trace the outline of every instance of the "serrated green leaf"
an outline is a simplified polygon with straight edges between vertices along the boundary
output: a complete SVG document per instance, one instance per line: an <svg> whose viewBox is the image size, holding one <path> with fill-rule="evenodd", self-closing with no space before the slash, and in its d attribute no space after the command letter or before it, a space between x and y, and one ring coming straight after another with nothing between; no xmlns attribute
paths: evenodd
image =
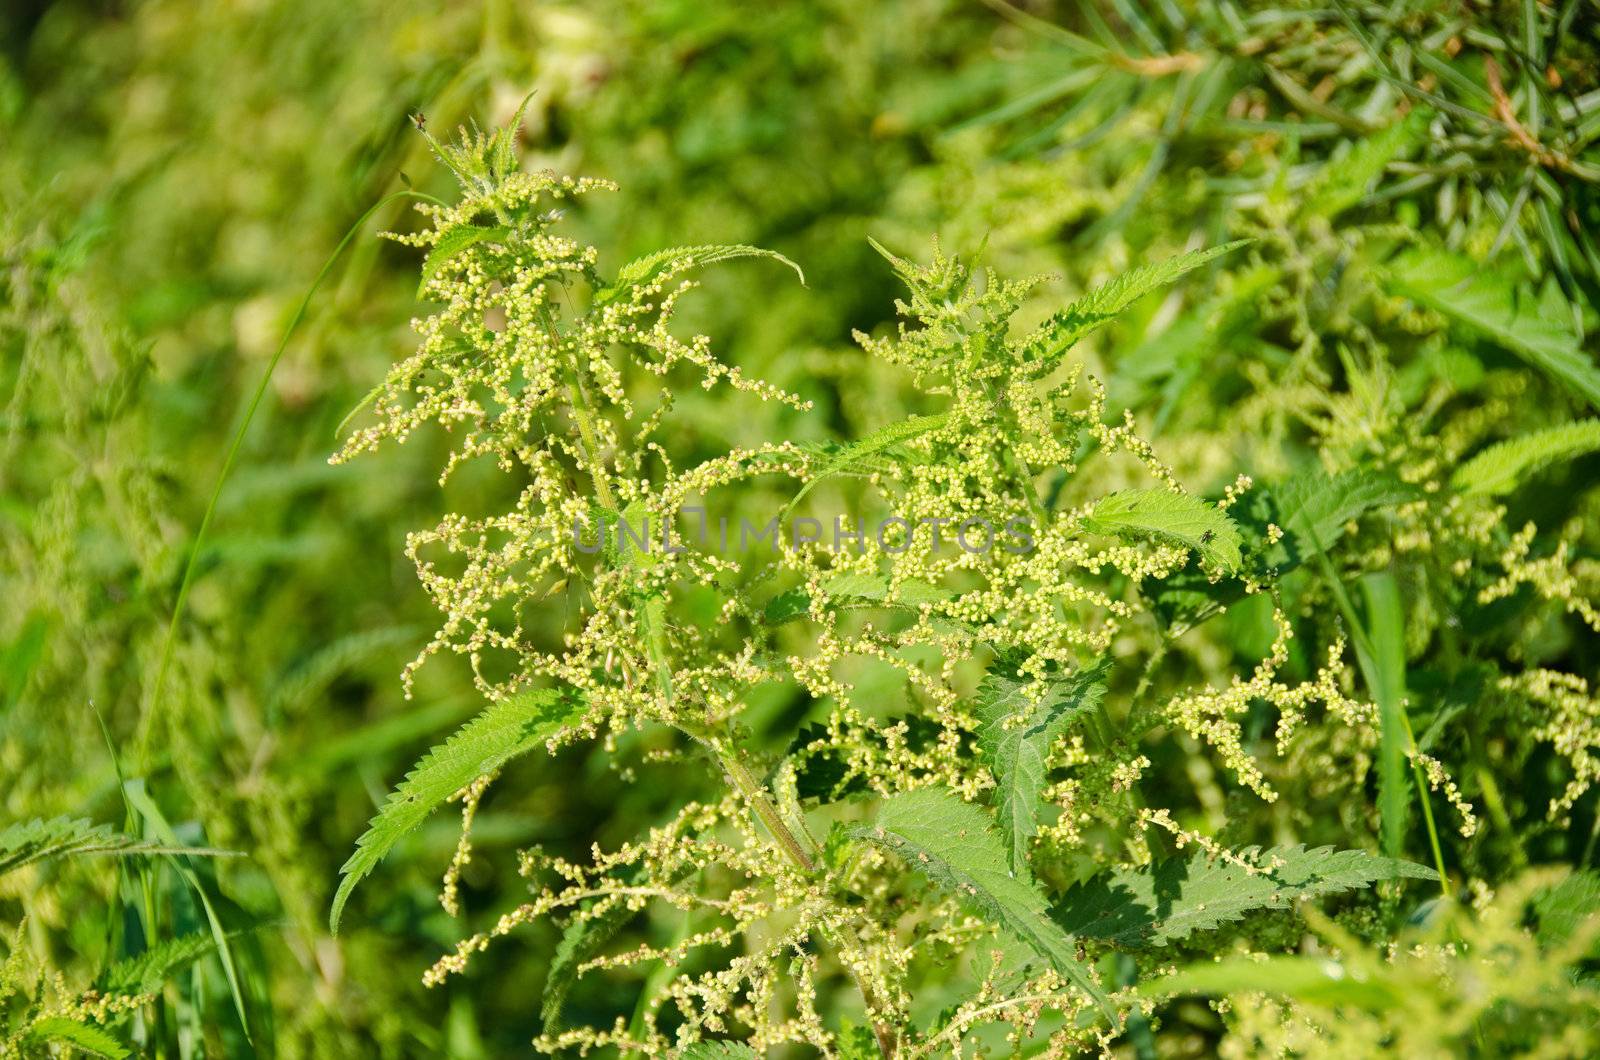
<svg viewBox="0 0 1600 1060"><path fill-rule="evenodd" d="M1115 1018L1107 998L1075 953L1074 939L1048 916L1046 900L1029 877L1016 875L1010 868L1003 843L991 827L990 815L941 788L923 788L895 796L885 802L872 826L854 828L849 835L895 854L937 886L1046 959L1054 969L1094 998L1108 1018Z"/></svg>
<svg viewBox="0 0 1600 1060"><path fill-rule="evenodd" d="M652 521L652 515L644 502L636 500L620 513L596 504L592 509L604 556L611 566L635 570L643 570L659 566L661 559L658 542L662 539L663 531L660 523Z"/></svg>
<svg viewBox="0 0 1600 1060"><path fill-rule="evenodd" d="M1331 547L1343 534L1347 523L1370 511L1412 501L1421 496L1421 491L1385 473L1367 469L1352 469L1334 476L1318 469L1296 476L1271 489L1282 528L1293 536L1297 551L1295 559L1299 561Z"/></svg>
<svg viewBox="0 0 1600 1060"><path fill-rule="evenodd" d="M470 247L485 242L502 241L511 233L507 226L477 226L463 223L452 226L439 235L429 252L422 267L418 293L419 298L423 296L430 281L437 276L452 259Z"/></svg>
<svg viewBox="0 0 1600 1060"><path fill-rule="evenodd" d="M1484 335L1542 371L1593 406L1600 407L1600 371L1574 331L1570 313L1543 312L1526 286L1499 272L1487 271L1470 259L1432 250L1412 250L1391 264L1389 271L1394 290L1440 313L1471 332Z"/></svg>
<svg viewBox="0 0 1600 1060"><path fill-rule="evenodd" d="M1048 749L1071 723L1096 709L1105 691L1107 664L1065 675L1047 675L1041 682L1001 667L991 670L977 690L976 703L980 724L978 748L997 781L993 801L1002 831L1009 844L1009 862L1013 873L1027 874L1029 843L1037 831Z"/></svg>
<svg viewBox="0 0 1600 1060"><path fill-rule="evenodd" d="M105 994L128 994L155 993L171 977L172 973L194 962L215 948L216 942L209 933L195 932L167 940L137 955L120 961L108 968L98 979L98 989Z"/></svg>
<svg viewBox="0 0 1600 1060"><path fill-rule="evenodd" d="M106 855L117 856L185 854L199 856L236 856L237 852L212 848L187 847L180 844L143 840L116 831L108 825L97 825L85 819L64 817L37 819L13 825L0 832L0 877L28 865L56 858L83 855Z"/></svg>
<svg viewBox="0 0 1600 1060"><path fill-rule="evenodd" d="M422 758L392 792L341 870L342 877L330 910L330 929L336 933L342 910L356 884L370 872L400 840L457 791L514 758L538 748L583 717L583 700L569 690L542 689L525 692L491 706Z"/></svg>
<svg viewBox="0 0 1600 1060"><path fill-rule="evenodd" d="M562 1013L568 993L578 977L577 968L598 953L638 913L624 903L612 905L598 916L574 919L566 926L548 968L541 1004L541 1017L544 1033L551 1036L562 1028Z"/></svg>
<svg viewBox="0 0 1600 1060"><path fill-rule="evenodd" d="M568 993L577 980L579 967L599 953L639 911L625 902L612 904L597 915L589 915L593 902L585 904L584 915L576 916L566 925L547 971L541 1004L541 1017L544 1035L555 1035L563 1026L562 1015ZM637 886L646 879L645 873L636 869L629 882ZM676 882L689 874L689 869L683 869L671 878Z"/></svg>
<svg viewBox="0 0 1600 1060"><path fill-rule="evenodd" d="M894 447L942 427L949 420L946 413L915 417L889 425L842 449L808 480L784 509L783 518L787 517L807 494L819 483L833 476L850 472L853 467L877 458Z"/></svg>
<svg viewBox="0 0 1600 1060"><path fill-rule="evenodd" d="M1426 108L1415 108L1403 119L1370 136L1355 140L1347 153L1330 161L1307 190L1303 210L1309 216L1331 217L1356 204L1366 195L1369 188L1382 174L1387 165L1406 153L1422 139L1433 113Z"/></svg>
<svg viewBox="0 0 1600 1060"><path fill-rule="evenodd" d="M846 1017L841 1022L840 1030L835 1043L840 1060L882 1060L883 1055L876 1036L870 1027L858 1025Z"/></svg>
<svg viewBox="0 0 1600 1060"><path fill-rule="evenodd" d="M1156 420L1160 422L1173 412L1183 390L1222 354L1235 347L1235 336L1257 325L1259 299L1282 279L1282 271L1274 266L1250 267L1232 275L1228 289L1181 313L1167 329L1142 341L1134 350L1116 355L1115 369L1106 380L1109 407L1139 408L1160 380L1167 379Z"/></svg>
<svg viewBox="0 0 1600 1060"><path fill-rule="evenodd" d="M741 1042L723 1041L702 1041L689 1046L677 1054L681 1060L756 1060L758 1053L748 1045Z"/></svg>
<svg viewBox="0 0 1600 1060"><path fill-rule="evenodd" d="M1505 493L1516 487L1524 475L1555 462L1572 459L1600 449L1600 419L1588 419L1565 424L1530 433L1491 446L1458 468L1452 477L1452 487L1468 495Z"/></svg>
<svg viewBox="0 0 1600 1060"><path fill-rule="evenodd" d="M1534 899L1533 906L1538 922L1537 933L1540 943L1546 946L1555 946L1566 942L1587 922L1600 915L1600 873L1592 871L1573 872L1559 883L1542 892Z"/></svg>
<svg viewBox="0 0 1600 1060"><path fill-rule="evenodd" d="M953 593L918 579L904 579L891 597L891 581L886 575L846 572L829 577L822 585L823 594L838 607L866 607L883 606L915 609L927 604L944 602L953 598ZM768 624L777 625L800 618L809 613L810 597L804 589L793 589L775 595L764 608L763 618Z"/></svg>
<svg viewBox="0 0 1600 1060"><path fill-rule="evenodd" d="M594 302L599 307L616 300L633 288L668 279L685 271L739 258L760 257L777 261L793 269L804 286L805 278L802 268L789 258L774 251L747 245L702 245L662 249L629 261L619 270L615 283L595 293Z"/></svg>
<svg viewBox="0 0 1600 1060"><path fill-rule="evenodd" d="M498 182L517 170L516 145L528 105L536 92L530 91L521 101L511 121L492 136L488 158L491 176Z"/></svg>
<svg viewBox="0 0 1600 1060"><path fill-rule="evenodd" d="M1250 241L1242 240L1215 247L1179 254L1158 262L1141 265L1094 289L1045 321L1022 345L1022 360L1031 364L1036 375L1052 370L1063 355L1080 340L1114 319L1142 296L1170 284L1194 269Z"/></svg>
<svg viewBox="0 0 1600 1060"><path fill-rule="evenodd" d="M1118 870L1073 886L1058 905L1055 917L1069 933L1127 948L1160 948L1181 940L1198 931L1214 930L1255 910L1290 908L1296 900L1339 893L1394 879L1437 879L1435 871L1407 861L1377 856L1360 850L1310 849L1297 845L1260 850L1254 847L1236 852L1239 858L1263 870L1253 875L1237 864L1199 852L1141 868Z"/></svg>
<svg viewBox="0 0 1600 1060"><path fill-rule="evenodd" d="M1220 509L1194 496L1156 488L1120 491L1109 495L1096 504L1087 526L1096 532L1154 537L1192 549L1209 563L1230 572L1237 570L1241 561L1241 534L1231 518Z"/></svg>
<svg viewBox="0 0 1600 1060"><path fill-rule="evenodd" d="M65 1044L97 1056L121 1060L132 1055L128 1047L107 1031L94 1024L59 1016L40 1019L29 1025L23 1040L32 1045Z"/></svg>

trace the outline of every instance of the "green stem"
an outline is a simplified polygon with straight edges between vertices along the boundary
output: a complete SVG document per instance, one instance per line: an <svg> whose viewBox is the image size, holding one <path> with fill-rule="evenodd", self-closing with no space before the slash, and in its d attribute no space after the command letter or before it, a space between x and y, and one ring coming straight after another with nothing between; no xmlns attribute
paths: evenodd
<svg viewBox="0 0 1600 1060"><path fill-rule="evenodd" d="M1442 895L1447 898L1451 897L1451 889L1445 869L1444 860L1423 770L1418 757L1419 750L1408 717L1402 710L1399 716L1402 722L1408 742L1413 753L1411 761L1415 783L1418 791L1435 866L1440 878Z"/></svg>
<svg viewBox="0 0 1600 1060"><path fill-rule="evenodd" d="M734 786L744 798L794 866L808 875L816 872L816 865L808 850L789 827L760 784L740 759L730 751L718 747L717 754L721 764Z"/></svg>
<svg viewBox="0 0 1600 1060"><path fill-rule="evenodd" d="M816 848L814 838L805 832L804 841L791 829L756 778L729 745L689 732L690 737L705 744L712 752L732 784L774 840L779 850L796 869L808 876L816 875L817 865L810 851ZM600 463L598 434L594 425L594 413L583 384L576 352L566 371L570 410L576 423L599 501L607 508L619 512ZM639 615L653 678L666 702L675 698L663 603L658 597L646 601ZM860 942L831 938L848 973L860 992L870 1014L888 1010L853 966L850 959L859 952ZM874 1032L884 1057L893 1060L899 1039L893 1028L874 1017ZM552 343L559 349L560 335L547 308L541 314Z"/></svg>

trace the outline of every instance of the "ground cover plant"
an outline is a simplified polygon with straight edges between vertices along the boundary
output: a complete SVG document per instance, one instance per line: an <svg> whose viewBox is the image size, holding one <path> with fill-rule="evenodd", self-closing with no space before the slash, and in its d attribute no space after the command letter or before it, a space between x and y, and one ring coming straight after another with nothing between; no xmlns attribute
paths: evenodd
<svg viewBox="0 0 1600 1060"><path fill-rule="evenodd" d="M927 2L777 5L764 21L710 4L273 5L259 11L62 3L8 10L0 82L0 344L6 426L0 474L0 1055L1353 1056L1591 1056L1596 1050L1599 428L1594 302L1600 12L1584 0L1499 5Z"/></svg>

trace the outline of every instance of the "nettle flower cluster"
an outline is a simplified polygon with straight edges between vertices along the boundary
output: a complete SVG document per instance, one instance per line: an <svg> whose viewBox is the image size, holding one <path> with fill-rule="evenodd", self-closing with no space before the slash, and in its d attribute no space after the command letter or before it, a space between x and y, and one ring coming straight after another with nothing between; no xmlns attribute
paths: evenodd
<svg viewBox="0 0 1600 1060"><path fill-rule="evenodd" d="M727 784L634 841L577 861L532 849L520 861L532 897L437 961L424 981L442 983L497 937L545 917L565 918L565 935L548 973L539 1048L666 1053L712 1039L739 1038L747 1051L800 1042L828 1056L941 1055L994 1024L1015 1042L1038 1037L1054 1056L1110 1042L1145 1001L1106 978L1107 925L1136 914L1128 904L1085 913L1110 895L1137 906L1140 885L1107 885L1104 899L1053 895L1041 880L1052 855L1072 850L1099 864L1148 860L1146 831L1157 827L1252 889L1244 908L1285 900L1310 878L1279 875L1330 858L1358 858L1319 893L1417 873L1415 866L1350 851L1232 852L1138 798L1147 734L1171 726L1214 748L1244 785L1273 797L1240 729L1253 702L1280 710L1279 750L1288 754L1313 703L1373 744L1374 709L1350 698L1338 642L1311 683L1279 680L1293 628L1275 607L1278 641L1251 678L1162 700L1150 694L1152 669L1114 705L1109 690L1136 634L1182 635L1162 595L1260 594L1273 580L1230 513L1250 486L1240 479L1217 504L1186 492L1126 418L1109 417L1104 387L1066 364L1067 350L1142 296L1231 248L1197 252L1131 271L1020 335L1012 322L1035 283L1007 281L939 253L924 267L885 253L910 292L897 335L859 338L868 353L907 369L935 410L846 446L761 445L681 468L669 443L674 391L687 382L807 409L800 398L718 361L704 336L682 339L670 326L690 269L736 257L783 258L751 247L695 246L656 253L604 274L597 251L560 233L561 202L610 185L516 170L515 126L433 147L463 185L460 202L422 207L433 227L395 239L427 250L421 294L437 307L414 325L422 340L373 395L373 424L354 432L337 461L436 423L458 438L442 476L484 457L520 483L510 511L454 516L409 538L408 551L444 621L416 664L441 651L464 655L491 707L418 764L386 804L346 865L333 922L355 883L438 804L460 802L464 836L444 879L443 904L454 914L477 806L502 766L518 753L643 726L668 726L685 738L659 754L706 762ZM718 491L751 497L755 477L777 473L801 483L787 511L855 479L853 526L889 528L847 536L786 534L774 560L760 563L655 533ZM567 1027L563 999L584 972L630 965L656 965L633 1015L607 1027ZM791 680L814 718L776 761L751 758L740 718L752 688ZM917 1011L917 971L926 960L967 962L971 992L931 1021ZM615 935L645 908L680 910L684 929L667 943L615 951ZM908 710L895 716L854 687L861 664L886 665L904 677ZM719 596L715 622L685 605L690 592ZM1178 900L1191 931L1221 921ZM1285 531L1268 521L1259 545L1276 548ZM861 795L882 797L867 823Z"/></svg>
<svg viewBox="0 0 1600 1060"><path fill-rule="evenodd" d="M460 437L441 478L481 456L525 480L512 511L481 517L449 515L436 528L409 536L408 551L445 620L407 675L440 650L466 656L481 690L508 715L551 688L576 707L538 730L550 748L593 733L655 723L671 726L706 748L728 777L730 792L719 801L692 803L650 837L577 865L529 851L522 866L537 896L439 962L425 981L439 983L496 935L549 913L570 915L575 953L587 932L608 939L607 924L653 900L706 914L713 922L673 947L671 953L729 943L755 924L781 920L786 928L723 970L673 981L653 1000L636 1027L562 1029L559 1010L566 987L552 984L541 1045L551 1050L616 1043L658 1053L669 1038L656 1026L656 1009L671 1002L679 1040L692 1040L739 1024L764 1041L827 1041L808 986L785 1002L797 1015L769 1018L768 997L812 939L837 938L840 961L865 972L856 911L832 899L817 869L818 847L800 838L735 752L733 719L748 688L769 678L755 641L739 634L750 608L731 594L718 624L684 622L674 613L680 588L724 584L739 564L710 552L658 548L648 525L669 522L689 501L758 474L804 470L810 456L785 444L737 451L684 470L657 439L685 376L805 409L805 401L717 361L705 336L682 339L669 328L689 269L732 258L781 256L741 245L688 247L635 259L608 279L597 271L598 252L554 231L562 201L609 185L515 170L513 127L434 148L464 187L459 203L421 207L433 228L398 240L428 249L421 294L440 307L414 325L422 337L416 352L393 369L370 403L376 422L353 433L336 462L435 422ZM446 875L443 902L455 912L460 869L472 856L466 833L494 769L485 767L452 797L463 804L464 839ZM543 648L557 595L579 614L554 647ZM562 974L657 959L661 953L574 959ZM388 843L381 815L363 848ZM410 780L424 787L433 777L425 762ZM390 806L420 801L409 790Z"/></svg>
<svg viewBox="0 0 1600 1060"><path fill-rule="evenodd" d="M576 527L587 539L616 541L621 523L643 540L647 520L659 526L689 497L783 465L785 447L745 451L681 472L655 438L673 405L673 373L692 372L707 389L718 384L804 409L805 401L717 361L704 335L682 340L669 328L678 301L694 284L681 276L690 269L736 256L779 256L747 247L688 247L632 261L609 282L596 271L597 250L554 232L564 200L613 186L609 182L516 171L510 131L434 147L461 180L465 193L455 205L420 205L434 227L392 239L429 250L420 293L440 307L413 325L422 338L415 353L395 366L370 402L377 422L353 432L334 461L343 461L386 440L402 442L426 422L461 436L441 475L441 484L465 461L484 457L525 480L512 510L486 517L449 516L431 530L411 534L406 548L424 586L446 617L437 634L406 675L439 650L467 656L482 692L496 699L551 681L586 692L591 719L625 724L646 719L693 726L683 703L706 697L724 701L728 681L749 679L748 652L721 657L697 628L669 628L660 618L677 583L716 583L730 567L718 556L645 547L619 559L614 548L596 562L574 545ZM557 596L582 602L582 623L563 633L558 651L538 651L549 614L529 604ZM639 393L639 376L659 379L651 395ZM672 658L695 658L695 666L678 670Z"/></svg>
<svg viewBox="0 0 1600 1060"><path fill-rule="evenodd" d="M805 486L809 493L822 477L856 475L866 480L862 522L900 522L901 533L794 551L789 560L805 580L793 603L823 632L787 665L815 696L837 706L795 751L796 762L825 761L836 791L857 785L886 794L935 780L974 798L994 784L982 762L959 751L984 725L984 698L967 695L973 663L1036 704L1079 675L1096 672L1158 626L1173 640L1187 628L1167 621L1153 605L1182 581L1215 592L1225 582L1242 596L1266 590L1275 572L1265 564L1246 564L1245 537L1228 512L1252 486L1241 476L1215 505L1187 493L1124 411L1119 423L1108 415L1105 386L1064 360L1067 350L1139 295L1216 255L1216 250L1132 273L1019 335L1013 321L1039 280L1009 281L945 255L936 246L932 263L922 267L880 249L909 290L896 335L856 337L867 352L910 371L924 394L944 409L888 427L834 457ZM1313 705L1368 747L1377 738L1374 709L1351 698L1342 638L1326 646L1327 662L1308 683L1280 680L1294 631L1286 616L1274 607L1275 642L1253 674L1222 689L1199 689L1165 700L1136 694L1126 711L1092 711L1088 727L1052 749L1042 766L1072 769L1050 789L1063 814L1043 832L1075 840L1092 813L1125 828L1131 813L1127 794L1150 763L1137 747L1157 727L1174 726L1215 750L1239 781L1270 802L1277 797L1246 745L1241 722L1256 702L1279 711L1277 750L1287 756ZM852 655L901 669L917 696L916 715L885 719L871 704L857 705L839 673ZM1284 531L1268 522L1259 545L1274 548ZM991 535L996 527L1017 528L1017 543ZM963 535L969 527L986 547L973 547Z"/></svg>

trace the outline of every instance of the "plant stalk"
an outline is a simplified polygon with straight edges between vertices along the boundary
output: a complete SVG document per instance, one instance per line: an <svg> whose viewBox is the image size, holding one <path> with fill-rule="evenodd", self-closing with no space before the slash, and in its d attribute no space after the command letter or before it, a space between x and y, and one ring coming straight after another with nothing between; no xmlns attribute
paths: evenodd
<svg viewBox="0 0 1600 1060"><path fill-rule="evenodd" d="M706 741L732 784L764 826L788 861L807 876L814 876L818 867L810 852L816 844L808 833L804 843L791 829L752 772L729 747L710 741ZM596 493L602 505L613 511L619 510L601 468L598 434L594 427L593 414L575 359L567 368L569 407L577 426ZM898 1036L894 1028L871 1014L887 1010L870 985L856 971L851 959L859 952L860 943L831 937L843 964L861 995L873 1024L874 1035L885 1060L894 1060L898 1045ZM670 702L675 696L660 600L648 601L639 614L653 675L664 698ZM552 342L559 348L560 335L547 309L541 315Z"/></svg>

